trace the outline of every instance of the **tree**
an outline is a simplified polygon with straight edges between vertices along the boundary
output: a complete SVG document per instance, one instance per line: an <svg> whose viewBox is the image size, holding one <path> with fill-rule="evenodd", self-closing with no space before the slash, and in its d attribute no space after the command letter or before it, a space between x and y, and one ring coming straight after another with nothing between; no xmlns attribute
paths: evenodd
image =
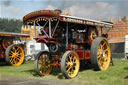
<svg viewBox="0 0 128 85"><path fill-rule="evenodd" d="M0 32L18 32L19 33L21 31L22 21L17 19L10 19L4 18L0 18Z"/></svg>

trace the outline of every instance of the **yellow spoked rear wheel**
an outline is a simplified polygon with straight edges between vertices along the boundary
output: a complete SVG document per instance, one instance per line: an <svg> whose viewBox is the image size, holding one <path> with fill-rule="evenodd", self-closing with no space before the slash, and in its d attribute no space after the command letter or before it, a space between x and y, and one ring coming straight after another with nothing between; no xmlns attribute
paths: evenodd
<svg viewBox="0 0 128 85"><path fill-rule="evenodd" d="M61 70L63 74L65 77L66 78L75 78L73 77L77 76L78 72L79 72L80 64L79 58L76 52L72 51L69 51L65 52L66 53L62 56L61 65Z"/></svg>
<svg viewBox="0 0 128 85"><path fill-rule="evenodd" d="M24 52L23 48L19 45L14 44L10 46L6 49L6 62L11 65L16 66L21 65L24 61Z"/></svg>
<svg viewBox="0 0 128 85"><path fill-rule="evenodd" d="M106 70L109 66L111 57L111 53L109 45L106 39L104 38L103 38L99 37L101 38L96 38L93 42L91 48L91 59L92 63L94 66L95 70Z"/></svg>
<svg viewBox="0 0 128 85"><path fill-rule="evenodd" d="M50 73L51 73L52 69L51 61L50 60L49 56L49 52L45 51L42 51L38 53L36 57L35 64L34 62L35 66L35 70L40 76L44 76Z"/></svg>

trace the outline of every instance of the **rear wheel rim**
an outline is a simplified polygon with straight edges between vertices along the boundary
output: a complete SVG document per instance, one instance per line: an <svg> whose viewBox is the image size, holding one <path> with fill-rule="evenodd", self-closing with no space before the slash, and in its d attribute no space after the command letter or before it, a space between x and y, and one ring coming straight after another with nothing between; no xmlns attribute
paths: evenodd
<svg viewBox="0 0 128 85"><path fill-rule="evenodd" d="M106 70L108 68L110 61L110 57L111 53L110 52L110 48L108 43L104 38L100 43L98 48L97 55L98 64L101 70Z"/></svg>
<svg viewBox="0 0 128 85"><path fill-rule="evenodd" d="M71 55L70 53L66 59L66 66L65 64L67 75L71 78L72 78L76 76L79 70L79 60L77 55L73 53L71 53Z"/></svg>
<svg viewBox="0 0 128 85"><path fill-rule="evenodd" d="M12 65L17 66L22 64L24 60L24 52L21 46L18 45L14 45L14 47L13 45L9 51L9 60L11 64Z"/></svg>
<svg viewBox="0 0 128 85"><path fill-rule="evenodd" d="M51 61L50 62L48 53L46 53L42 54L39 58L38 63L38 69L40 73L40 74L45 75L49 74L52 70Z"/></svg>

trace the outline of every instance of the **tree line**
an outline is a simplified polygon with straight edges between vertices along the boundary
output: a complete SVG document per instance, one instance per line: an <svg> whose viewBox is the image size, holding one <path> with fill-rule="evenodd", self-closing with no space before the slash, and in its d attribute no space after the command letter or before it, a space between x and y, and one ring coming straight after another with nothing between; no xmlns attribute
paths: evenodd
<svg viewBox="0 0 128 85"><path fill-rule="evenodd" d="M18 19L10 19L4 18L0 18L0 32L11 32L20 33L21 31L22 21Z"/></svg>

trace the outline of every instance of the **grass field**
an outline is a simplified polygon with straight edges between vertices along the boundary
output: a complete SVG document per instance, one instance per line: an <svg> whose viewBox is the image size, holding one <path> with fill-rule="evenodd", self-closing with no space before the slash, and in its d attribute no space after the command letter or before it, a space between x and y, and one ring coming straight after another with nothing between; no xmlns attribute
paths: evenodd
<svg viewBox="0 0 128 85"><path fill-rule="evenodd" d="M58 69L54 68L51 74L48 75L43 77L39 77L34 71L34 65L33 61L28 61L23 64L24 65L18 66L0 66L0 74L1 78L3 76L9 77L8 76L24 78L25 76L25 78L29 78L43 80L54 80L59 81L72 82L76 82L80 84L93 85L128 85L128 60L114 60L114 66L110 66L106 71L93 71L93 69L84 69L80 70L80 71L77 77L72 79L65 79L62 74L59 68Z"/></svg>

